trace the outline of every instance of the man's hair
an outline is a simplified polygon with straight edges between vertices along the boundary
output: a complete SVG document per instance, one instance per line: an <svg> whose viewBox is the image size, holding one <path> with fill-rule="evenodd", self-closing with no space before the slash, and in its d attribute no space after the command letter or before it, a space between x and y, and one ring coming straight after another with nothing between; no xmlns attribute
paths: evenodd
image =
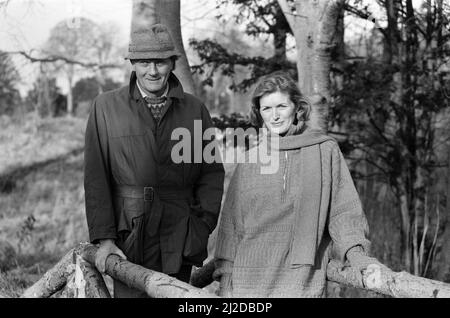
<svg viewBox="0 0 450 318"><path fill-rule="evenodd" d="M250 114L250 118L251 124L259 128L263 127L264 122L260 114L260 99L265 95L277 92L286 93L294 104L297 111L296 117L294 123L296 124L300 121L306 122L309 118L311 110L311 105L307 98L301 93L295 81L286 73L281 71L277 71L259 79L257 83L251 99L252 104Z"/></svg>

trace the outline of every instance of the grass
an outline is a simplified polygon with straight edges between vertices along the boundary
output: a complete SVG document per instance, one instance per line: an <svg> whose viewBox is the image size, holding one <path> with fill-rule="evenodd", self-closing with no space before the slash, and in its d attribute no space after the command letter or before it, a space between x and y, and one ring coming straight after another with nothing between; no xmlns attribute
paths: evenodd
<svg viewBox="0 0 450 318"><path fill-rule="evenodd" d="M1 273L0 290L7 295L16 296L38 279L70 249L79 242L88 240L87 230L84 213L83 164L83 154L64 157L64 155L77 148L83 147L85 120L77 118L59 118L25 122L22 131L18 122L8 121L2 118L2 125L7 126L0 132L0 147L7 150L0 163L0 174L23 167L46 161L55 157L63 156L61 160L31 171L22 178L14 180L15 186L9 193L0 193L0 242L7 242L16 251L11 267Z"/></svg>
<svg viewBox="0 0 450 318"><path fill-rule="evenodd" d="M85 119L61 117L57 118L35 118L33 114L27 114L25 118L21 120L15 120L5 116L0 116L0 147L1 151L0 162L0 176L12 170L38 163L66 154L73 150L83 147L84 143Z"/></svg>

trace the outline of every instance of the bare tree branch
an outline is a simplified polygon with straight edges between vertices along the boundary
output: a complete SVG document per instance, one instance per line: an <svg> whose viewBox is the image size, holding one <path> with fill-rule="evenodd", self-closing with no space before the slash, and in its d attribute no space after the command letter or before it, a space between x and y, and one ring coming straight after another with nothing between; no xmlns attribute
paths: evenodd
<svg viewBox="0 0 450 318"><path fill-rule="evenodd" d="M119 68L122 66L115 64L108 64L88 63L68 58L63 56L57 55L51 55L44 57L38 57L32 56L32 52L28 53L24 51L6 51L0 52L0 56L3 55L20 55L24 57L33 63L39 62L42 63L52 63L60 61L64 62L68 64L77 65L87 68L96 68L100 69L115 68Z"/></svg>

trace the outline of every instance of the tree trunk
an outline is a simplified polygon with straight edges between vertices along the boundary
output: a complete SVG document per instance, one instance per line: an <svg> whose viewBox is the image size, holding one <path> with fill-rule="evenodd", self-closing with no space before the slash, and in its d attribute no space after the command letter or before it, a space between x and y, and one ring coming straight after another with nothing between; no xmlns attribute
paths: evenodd
<svg viewBox="0 0 450 318"><path fill-rule="evenodd" d="M331 99L330 82L331 53L336 44L336 32L339 15L343 8L344 0L295 0L295 13L286 0L277 0L284 13L294 35L297 47L297 63L299 87L302 92L308 96L316 96L312 98L312 111L309 126L315 129L319 129L325 132L328 130L328 126L329 104Z"/></svg>
<svg viewBox="0 0 450 318"><path fill-rule="evenodd" d="M345 33L344 14L344 10L340 10L337 22L336 35L336 46L332 55L332 64L335 70L336 70L332 77L334 81L334 85L337 91L340 91L344 89L344 72L346 64L347 64L346 60L345 41L344 43Z"/></svg>
<svg viewBox="0 0 450 318"><path fill-rule="evenodd" d="M68 74L67 81L68 79L68 85L67 104L67 116L72 116L74 112L73 99L73 76L72 74ZM73 72L68 72L71 73Z"/></svg>
<svg viewBox="0 0 450 318"><path fill-rule="evenodd" d="M44 66L41 62L40 67L40 76L41 90L39 93L39 102L41 113L44 117L52 117L53 115L52 105L52 101L50 97L49 84L49 80L47 70L44 69Z"/></svg>
<svg viewBox="0 0 450 318"><path fill-rule="evenodd" d="M193 94L195 90L194 82L183 44L180 21L180 0L133 0L133 8L131 30L133 31L136 27L143 26L148 26L157 23L161 23L167 26L175 43L174 43L181 56L176 63L176 68L174 72L181 82L183 86L184 91Z"/></svg>
<svg viewBox="0 0 450 318"><path fill-rule="evenodd" d="M282 65L287 61L286 49L287 33L290 27L282 10L276 2L277 7L276 12L274 17L275 23L272 28L273 38L274 52L274 56L278 62Z"/></svg>
<svg viewBox="0 0 450 318"><path fill-rule="evenodd" d="M400 32L398 28L398 17L399 5L396 1L392 0L386 0L384 4L386 11L386 15L388 20L388 24L387 29L385 40L385 46L383 51L384 59L385 63L393 63L398 66L399 61L399 57L400 53L398 44L401 42Z"/></svg>
<svg viewBox="0 0 450 318"><path fill-rule="evenodd" d="M410 218L410 213L408 201L406 193L400 196L400 205L401 223L402 221L401 228L401 237L402 239L401 244L402 258L405 265L407 271L411 271L412 258L411 260L412 254L410 240L411 233Z"/></svg>
<svg viewBox="0 0 450 318"><path fill-rule="evenodd" d="M442 235L442 245L438 260L439 267L436 274L436 279L446 282L450 282L450 148L448 155L447 180L447 190L446 207L443 219L444 225L444 231Z"/></svg>

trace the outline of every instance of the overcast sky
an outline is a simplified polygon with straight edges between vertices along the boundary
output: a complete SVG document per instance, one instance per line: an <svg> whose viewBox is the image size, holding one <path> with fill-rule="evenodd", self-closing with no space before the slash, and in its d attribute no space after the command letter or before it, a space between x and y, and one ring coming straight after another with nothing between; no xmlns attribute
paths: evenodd
<svg viewBox="0 0 450 318"><path fill-rule="evenodd" d="M113 22L119 26L122 45L127 43L131 24L132 0L10 0L8 7L0 9L0 50L9 51L17 51L22 50L27 51L40 48L48 38L51 28L61 21L76 16L81 16L92 20L97 23L108 22ZM186 47L189 39L200 34L204 35L215 30L210 26L214 24L216 11L216 0L181 0L181 19L183 39ZM19 67L22 77L25 79L20 91L28 89L31 81L26 79L34 78L37 72L36 68L25 64L22 58L14 58Z"/></svg>
<svg viewBox="0 0 450 318"><path fill-rule="evenodd" d="M82 16L90 19L98 23L112 21L119 25L125 42L128 37L131 20L131 0L11 0L6 9L0 9L0 49L6 50L29 49L38 47L44 43L48 37L51 28L60 21L75 16ZM186 40L200 31L204 31L204 26L215 19L216 0L181 0L181 19L183 36ZM0 3L6 1L0 0Z"/></svg>

